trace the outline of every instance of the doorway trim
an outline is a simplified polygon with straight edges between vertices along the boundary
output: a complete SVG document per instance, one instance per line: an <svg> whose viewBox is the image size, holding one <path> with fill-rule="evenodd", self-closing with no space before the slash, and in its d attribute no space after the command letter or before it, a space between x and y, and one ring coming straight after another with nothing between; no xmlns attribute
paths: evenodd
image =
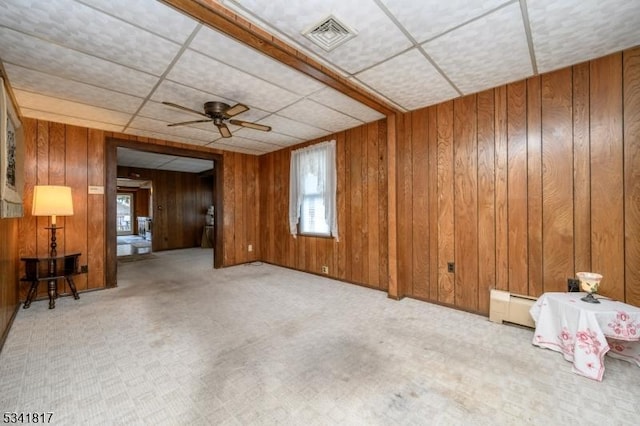
<svg viewBox="0 0 640 426"><path fill-rule="evenodd" d="M111 137L107 137L105 141L105 184L106 227L105 232L106 238L105 279L106 287L117 287L117 256L116 223L117 166L117 147L123 147L142 151L209 160L213 161L214 180L215 214L215 224L223 224L223 212L224 208L223 201L223 176L223 155L210 152L206 152L182 148L148 143ZM217 269L223 267L223 232L218 226L214 226L214 238L213 267Z"/></svg>

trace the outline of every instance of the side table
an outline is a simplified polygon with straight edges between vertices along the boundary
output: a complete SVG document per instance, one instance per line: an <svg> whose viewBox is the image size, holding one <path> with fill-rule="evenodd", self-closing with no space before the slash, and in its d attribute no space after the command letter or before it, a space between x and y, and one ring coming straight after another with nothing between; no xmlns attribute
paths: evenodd
<svg viewBox="0 0 640 426"><path fill-rule="evenodd" d="M55 309L55 300L58 296L57 289L57 280L61 278L66 279L75 300L79 299L73 278L74 275L79 274L79 258L82 253L72 253L74 254L63 255L55 257L24 257L20 259L25 263L25 276L19 280L31 283L23 308L28 309L37 293L38 284L42 281L48 282L49 309Z"/></svg>

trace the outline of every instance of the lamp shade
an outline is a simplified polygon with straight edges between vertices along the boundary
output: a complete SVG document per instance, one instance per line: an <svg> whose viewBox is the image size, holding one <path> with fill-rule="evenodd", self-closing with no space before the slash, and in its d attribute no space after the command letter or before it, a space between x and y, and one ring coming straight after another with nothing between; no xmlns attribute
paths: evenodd
<svg viewBox="0 0 640 426"><path fill-rule="evenodd" d="M38 185L34 187L33 200L32 215L37 216L52 216L52 225L55 225L55 216L69 216L73 215L73 206L71 188L65 186L43 185Z"/></svg>

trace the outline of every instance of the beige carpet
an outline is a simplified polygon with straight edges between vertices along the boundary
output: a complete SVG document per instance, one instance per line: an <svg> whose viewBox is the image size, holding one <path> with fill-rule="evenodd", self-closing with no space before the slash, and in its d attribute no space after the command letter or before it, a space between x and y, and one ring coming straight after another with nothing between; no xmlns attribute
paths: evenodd
<svg viewBox="0 0 640 426"><path fill-rule="evenodd" d="M531 346L532 330L490 323L483 317L408 299L396 302L380 292L268 265L246 266L212 270L211 250L193 249L158 253L156 259L119 265L119 288L81 294L81 299L63 298L49 311L46 302L35 302L29 310L20 310L0 357L0 411L53 412L52 424L68 425L119 424L211 424L378 425L471 424L475 425L636 424L640 414L640 368L623 361L607 358L604 382L600 383L575 375L560 354Z"/></svg>

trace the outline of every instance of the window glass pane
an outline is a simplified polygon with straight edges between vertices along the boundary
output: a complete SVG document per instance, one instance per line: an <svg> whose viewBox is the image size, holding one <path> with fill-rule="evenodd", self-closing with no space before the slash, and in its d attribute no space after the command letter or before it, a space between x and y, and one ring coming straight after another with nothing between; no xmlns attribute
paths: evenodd
<svg viewBox="0 0 640 426"><path fill-rule="evenodd" d="M325 235L329 235L329 227L325 219L325 207L323 198L319 195L305 195L302 204L301 209L300 232Z"/></svg>

